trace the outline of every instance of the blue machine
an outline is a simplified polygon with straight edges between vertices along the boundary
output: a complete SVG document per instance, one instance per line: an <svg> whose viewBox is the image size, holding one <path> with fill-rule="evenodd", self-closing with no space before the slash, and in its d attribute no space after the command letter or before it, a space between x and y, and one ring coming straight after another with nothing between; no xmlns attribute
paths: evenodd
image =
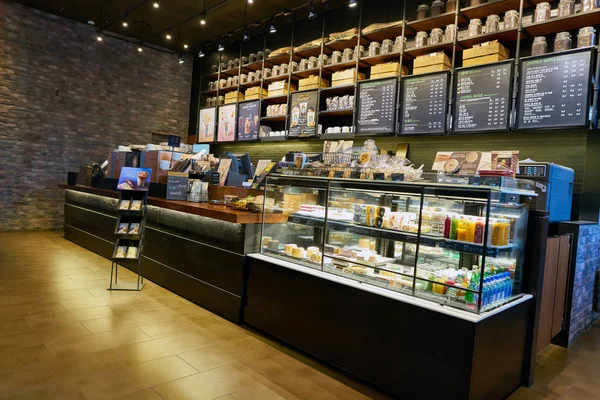
<svg viewBox="0 0 600 400"><path fill-rule="evenodd" d="M569 221L571 218L571 213L574 179L574 170L557 164L545 162L520 162L518 178L530 180L535 182L535 190L538 195L536 202L536 209L541 210L549 211L549 222Z"/></svg>

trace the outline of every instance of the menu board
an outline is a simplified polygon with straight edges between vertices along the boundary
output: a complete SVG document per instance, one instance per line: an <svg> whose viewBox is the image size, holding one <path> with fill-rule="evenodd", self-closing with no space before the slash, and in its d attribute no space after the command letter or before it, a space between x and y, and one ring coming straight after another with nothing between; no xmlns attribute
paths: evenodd
<svg viewBox="0 0 600 400"><path fill-rule="evenodd" d="M397 78L391 78L380 80L359 82L358 97L357 125L356 134L367 133L389 133L394 132L395 122L396 93L397 83Z"/></svg>
<svg viewBox="0 0 600 400"><path fill-rule="evenodd" d="M446 133L446 108L448 101L448 72L437 73L407 77L402 79L402 94L403 102L401 112L402 114L401 133L408 134Z"/></svg>
<svg viewBox="0 0 600 400"><path fill-rule="evenodd" d="M465 68L457 70L456 89L456 97L454 117L454 131L459 132L475 131L508 130L508 125L512 69L512 61Z"/></svg>
<svg viewBox="0 0 600 400"><path fill-rule="evenodd" d="M242 102L238 104L238 140L243 141L254 140L258 139L260 103L259 101L251 101L249 102Z"/></svg>
<svg viewBox="0 0 600 400"><path fill-rule="evenodd" d="M522 129L579 126L586 126L588 119L589 91L591 78L591 71L592 49L582 49L560 53L522 59L520 75L521 76L517 128Z"/></svg>
<svg viewBox="0 0 600 400"><path fill-rule="evenodd" d="M316 135L317 131L317 114L319 93L317 89L313 91L297 92L291 94L290 119L289 136L309 136Z"/></svg>
<svg viewBox="0 0 600 400"><path fill-rule="evenodd" d="M216 107L210 107L206 108L200 109L199 118L199 125L198 132L197 143L209 143L214 142L215 136L215 131Z"/></svg>
<svg viewBox="0 0 600 400"><path fill-rule="evenodd" d="M237 104L229 104L225 105L219 106L219 118L218 127L217 142L227 142L234 141L236 136L236 118Z"/></svg>

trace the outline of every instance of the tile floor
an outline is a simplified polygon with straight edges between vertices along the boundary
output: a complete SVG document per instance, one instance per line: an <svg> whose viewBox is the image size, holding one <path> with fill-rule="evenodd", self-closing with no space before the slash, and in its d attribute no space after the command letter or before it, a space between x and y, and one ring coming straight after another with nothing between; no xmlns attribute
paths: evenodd
<svg viewBox="0 0 600 400"><path fill-rule="evenodd" d="M106 290L110 269L110 262L62 238L61 232L34 232L30 233L0 233L0 399L134 399L138 400L173 399L269 400L280 399L389 399L385 395L255 332L237 326L149 282L142 292L110 292ZM569 350L552 347L542 352L537 370L538 380L532 389L521 388L509 399L600 399L600 326L589 332ZM134 275L123 270L119 279L133 282Z"/></svg>

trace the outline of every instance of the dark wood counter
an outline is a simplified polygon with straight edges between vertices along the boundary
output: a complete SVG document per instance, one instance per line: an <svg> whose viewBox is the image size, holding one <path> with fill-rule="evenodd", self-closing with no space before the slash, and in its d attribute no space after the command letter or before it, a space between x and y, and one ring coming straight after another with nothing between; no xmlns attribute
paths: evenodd
<svg viewBox="0 0 600 400"><path fill-rule="evenodd" d="M148 204L154 206L181 212L187 213L239 224L258 224L262 223L262 214L243 211L237 211L223 205L217 205L206 203L195 203L184 201L178 201L149 197ZM114 198L119 198L119 192L114 190L104 189L80 185L75 185L59 184L59 188L72 190ZM287 216L279 214L267 214L265 217L265 223L282 223L287 221Z"/></svg>

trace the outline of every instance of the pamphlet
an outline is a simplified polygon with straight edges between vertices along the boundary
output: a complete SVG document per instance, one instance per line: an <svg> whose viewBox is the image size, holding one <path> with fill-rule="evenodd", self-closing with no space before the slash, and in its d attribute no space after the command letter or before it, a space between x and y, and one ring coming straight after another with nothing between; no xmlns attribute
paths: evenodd
<svg viewBox="0 0 600 400"><path fill-rule="evenodd" d="M129 224L127 223L120 223L117 232L117 234L127 234L129 229Z"/></svg>
<svg viewBox="0 0 600 400"><path fill-rule="evenodd" d="M141 200L132 200L131 203L129 210L137 211L141 210Z"/></svg>
<svg viewBox="0 0 600 400"><path fill-rule="evenodd" d="M133 235L138 235L140 232L140 223L131 223L129 226L128 234Z"/></svg>
<svg viewBox="0 0 600 400"><path fill-rule="evenodd" d="M125 258L127 253L127 246L118 246L115 258Z"/></svg>
<svg viewBox="0 0 600 400"><path fill-rule="evenodd" d="M127 248L126 258L130 258L133 259L137 258L138 252L138 247L131 246Z"/></svg>
<svg viewBox="0 0 600 400"><path fill-rule="evenodd" d="M150 182L150 177L152 173L152 168L141 168L123 167L121 171L117 187L118 190L129 190L148 191Z"/></svg>
<svg viewBox="0 0 600 400"><path fill-rule="evenodd" d="M130 204L130 200L126 199L122 200L119 206L119 210L129 210Z"/></svg>
<svg viewBox="0 0 600 400"><path fill-rule="evenodd" d="M219 182L219 186L225 186L226 181L231 164L232 160L223 158L220 161L218 168L219 175L220 177Z"/></svg>

